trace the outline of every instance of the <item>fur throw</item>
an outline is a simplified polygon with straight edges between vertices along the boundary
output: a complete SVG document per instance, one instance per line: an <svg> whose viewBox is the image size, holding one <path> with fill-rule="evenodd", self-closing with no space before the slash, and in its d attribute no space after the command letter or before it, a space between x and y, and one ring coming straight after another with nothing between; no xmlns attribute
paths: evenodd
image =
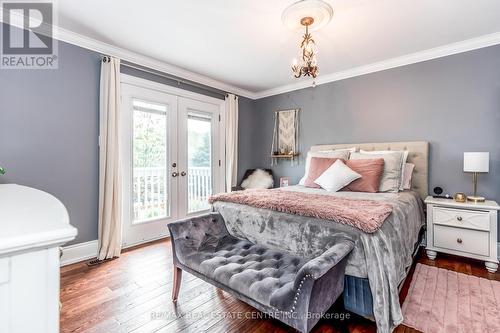
<svg viewBox="0 0 500 333"><path fill-rule="evenodd" d="M281 189L251 189L253 190L231 192L214 195L209 198L209 203L211 204L216 201L230 202L240 204L292 214L305 216L329 220L348 225L359 229L367 233L372 233L378 230L382 225L385 220L392 212L392 205L372 200L365 200L345 198L325 195L279 190Z"/></svg>
<svg viewBox="0 0 500 333"><path fill-rule="evenodd" d="M267 171L260 169L256 169L255 171L242 181L241 186L244 189L265 189L272 188L274 184L273 177Z"/></svg>

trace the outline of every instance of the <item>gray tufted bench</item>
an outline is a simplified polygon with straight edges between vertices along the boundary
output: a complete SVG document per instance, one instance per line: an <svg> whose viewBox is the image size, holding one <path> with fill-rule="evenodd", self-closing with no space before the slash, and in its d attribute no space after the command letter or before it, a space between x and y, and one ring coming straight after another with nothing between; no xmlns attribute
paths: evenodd
<svg viewBox="0 0 500 333"><path fill-rule="evenodd" d="M309 332L322 316L332 305L343 291L346 257L354 247L354 242L348 235L341 233L335 235L334 245L318 257L308 260L283 251L273 250L230 235L227 230L222 216L216 212L172 223L168 225L171 236L173 251L174 274L173 301L177 300L180 285L182 269L224 290L261 311L303 332Z"/></svg>

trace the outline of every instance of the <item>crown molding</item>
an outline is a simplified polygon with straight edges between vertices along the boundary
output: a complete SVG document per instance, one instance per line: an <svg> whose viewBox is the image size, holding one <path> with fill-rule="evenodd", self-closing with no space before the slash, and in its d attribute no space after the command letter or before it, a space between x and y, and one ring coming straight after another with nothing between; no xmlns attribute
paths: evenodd
<svg viewBox="0 0 500 333"><path fill-rule="evenodd" d="M56 40L64 42L106 55L110 56L145 67L190 81L210 87L218 89L222 91L253 99L255 99L255 93L223 82L182 68L157 59L103 42L60 27L53 24L54 37ZM13 14L13 20L10 24L19 28L23 28L22 22L25 16ZM3 11L0 7L0 22L3 22ZM44 31L48 31L46 25Z"/></svg>
<svg viewBox="0 0 500 333"><path fill-rule="evenodd" d="M311 87L311 80L303 80L269 89L254 92L234 86L201 74L195 73L154 58L147 56L94 39L54 25L55 38L58 40L126 61L190 81L254 100ZM462 41L377 62L370 64L352 68L342 71L321 75L316 80L316 86L345 79L430 60L500 44L500 32L493 33ZM22 28L21 14L11 25ZM0 7L0 22L3 22L2 10Z"/></svg>
<svg viewBox="0 0 500 333"><path fill-rule="evenodd" d="M226 92L253 99L255 99L255 93L211 78L207 76L190 71L153 58L99 41L79 34L62 28L57 28L57 39L64 42L68 43L120 59L129 62L171 75L178 77L185 80L191 81Z"/></svg>
<svg viewBox="0 0 500 333"><path fill-rule="evenodd" d="M362 66L356 67L342 71L318 76L316 79L316 86L332 82L354 77L376 72L417 63L456 54L474 50L495 45L500 44L500 32L496 32L478 37L418 52ZM312 80L308 79L266 90L255 93L255 99L259 99L271 96L289 92L305 88L312 88L311 84Z"/></svg>

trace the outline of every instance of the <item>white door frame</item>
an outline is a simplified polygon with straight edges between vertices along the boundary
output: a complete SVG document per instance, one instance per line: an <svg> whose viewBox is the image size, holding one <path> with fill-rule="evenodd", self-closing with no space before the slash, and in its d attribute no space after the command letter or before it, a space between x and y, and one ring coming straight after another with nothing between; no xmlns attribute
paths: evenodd
<svg viewBox="0 0 500 333"><path fill-rule="evenodd" d="M220 120L218 128L218 133L214 133L214 146L217 146L221 163L218 171L219 181L214 183L214 189L215 193L224 192L225 188L225 101L220 99L188 91L163 84L125 74L121 74L121 83L127 85L151 90L171 95L176 98L174 116L167 119L175 126L169 126L169 143L172 136L177 138L178 110L178 97L182 97L206 103L212 104L218 108ZM131 241L126 241L125 230L131 222L132 214L130 201L131 179L132 174L130 165L131 157L131 152L126 149L122 149L123 155L122 161L129 164L124 166L124 181L123 196L122 200L123 204L123 211L122 215L124 219L123 228L123 238L122 242L124 247L128 247L161 238L169 236L167 228L156 237L152 238ZM125 142L132 140L131 123L129 118L124 124L123 134ZM176 208L178 204L175 200L172 203L172 211L169 218L163 220L165 224L179 218ZM179 155L175 147L171 147L172 151L168 155ZM179 194L178 188L170 186L169 191L177 191ZM167 169L167 176L170 177L171 170ZM167 168L171 166L167 163Z"/></svg>
<svg viewBox="0 0 500 333"><path fill-rule="evenodd" d="M215 173L222 169L222 160L224 155L224 151L220 151L221 147L217 143L224 139L220 138L219 112L216 105L206 103L182 97L178 97L178 122L179 126L178 129L179 137L184 136L179 140L178 151L179 172L188 171L188 117L190 113L202 115L209 115L211 124L211 154L217 158L211 158L212 184L215 193L221 192L220 189L224 187L225 179ZM184 198L179 201L179 212L183 217L194 216L206 213L210 209L189 213L187 200L188 196L188 177L180 177L179 182L179 198ZM219 160L221 164L219 167Z"/></svg>
<svg viewBox="0 0 500 333"><path fill-rule="evenodd" d="M216 188L216 192L225 192L225 186L226 163L225 153L225 135L226 125L225 121L226 115L225 104L225 100L220 99L189 91L163 84L122 73L121 75L121 83L125 83L170 94L195 100L216 105L219 109L220 122L219 129L219 146L221 159L220 178L222 180L219 189Z"/></svg>
<svg viewBox="0 0 500 333"><path fill-rule="evenodd" d="M178 218L178 198L177 194L178 190L178 182L172 179L170 165L177 157L177 147L173 142L177 136L177 96L126 84L122 84L122 108L121 119L122 125L121 156L123 174L122 175L122 201L123 205L122 214L123 221L122 226L122 244L125 246L130 246L144 241L151 240L151 234L155 234L155 238L161 238L168 235L168 231L163 228L165 224ZM133 175L133 168L132 164L133 156L133 106L132 101L135 99L142 100L149 102L167 106L166 119L167 153L165 164L166 170L166 184L168 203L168 216L156 218L138 223L133 223L133 201L132 197Z"/></svg>

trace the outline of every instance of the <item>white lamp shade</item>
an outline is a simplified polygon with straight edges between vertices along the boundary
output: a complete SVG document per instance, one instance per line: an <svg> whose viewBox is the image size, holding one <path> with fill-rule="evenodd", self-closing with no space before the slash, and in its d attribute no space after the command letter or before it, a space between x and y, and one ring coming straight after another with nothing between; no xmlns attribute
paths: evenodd
<svg viewBox="0 0 500 333"><path fill-rule="evenodd" d="M464 157L463 172L489 172L489 152L464 152Z"/></svg>

